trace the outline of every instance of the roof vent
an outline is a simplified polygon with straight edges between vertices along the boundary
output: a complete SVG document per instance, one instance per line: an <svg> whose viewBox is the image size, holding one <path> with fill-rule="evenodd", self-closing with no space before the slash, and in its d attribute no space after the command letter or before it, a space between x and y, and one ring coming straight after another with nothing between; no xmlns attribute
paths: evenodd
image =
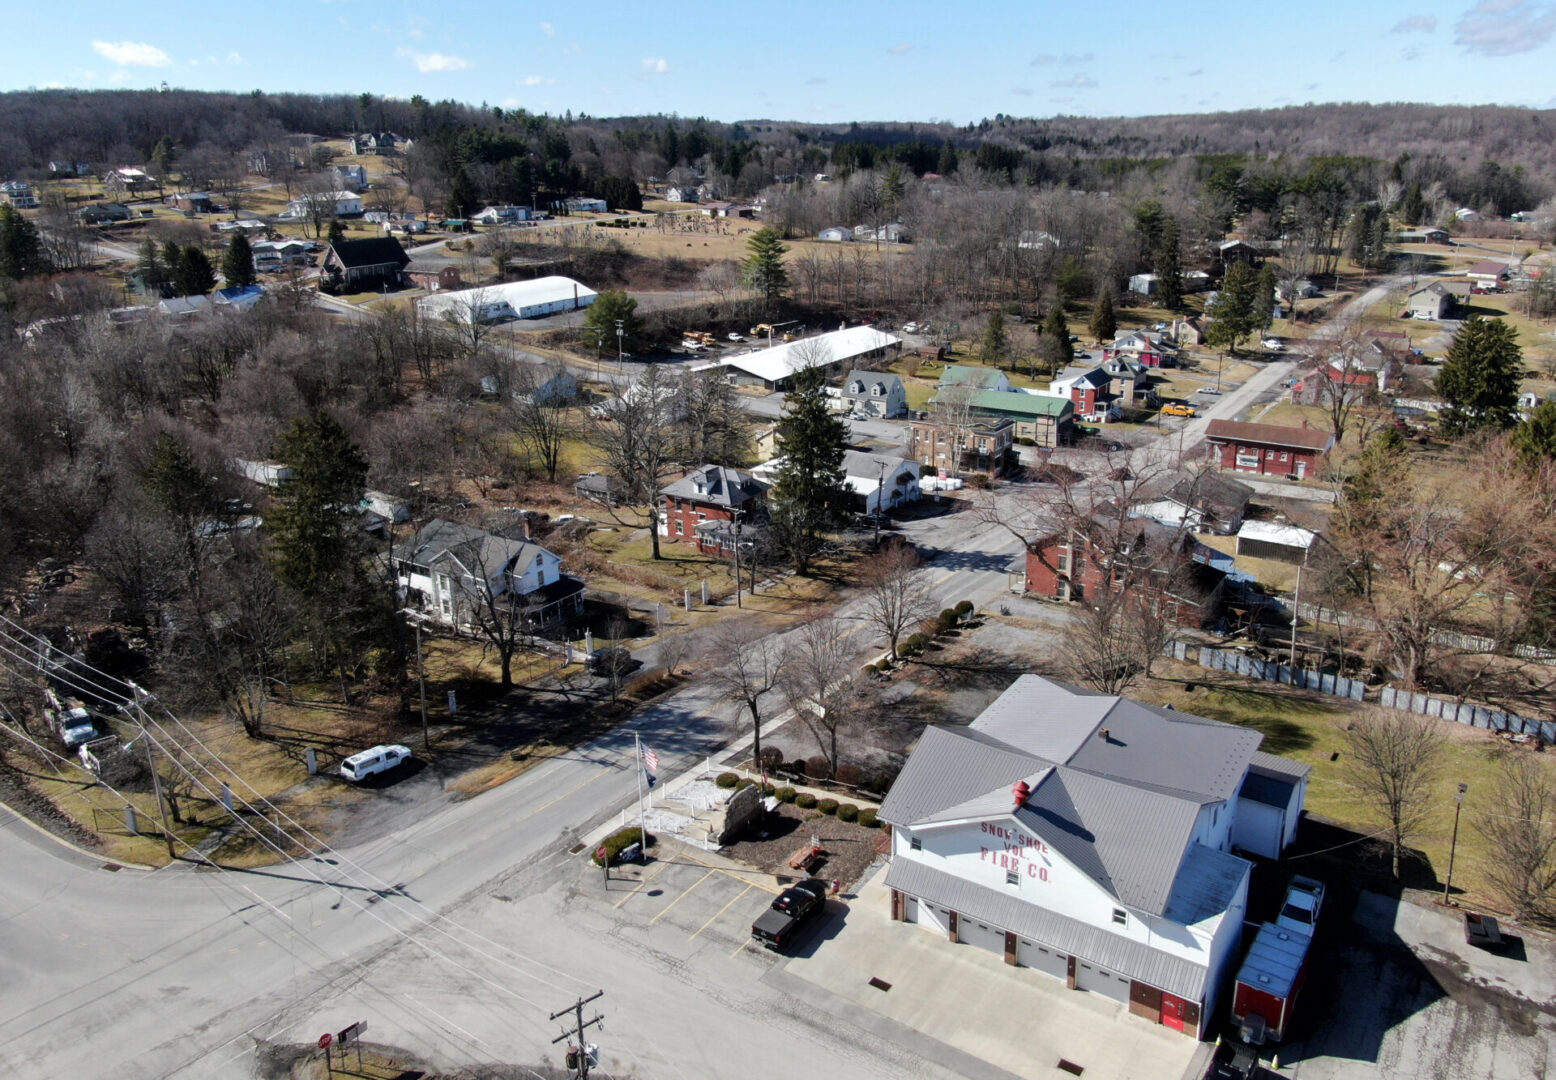
<svg viewBox="0 0 1556 1080"><path fill-rule="evenodd" d="M1110 741L1110 730L1106 727L1099 729L1098 734L1099 738L1106 742Z"/></svg>
<svg viewBox="0 0 1556 1080"><path fill-rule="evenodd" d="M1012 787L1012 794L1014 798L1014 806L1017 808L1024 806L1030 794L1030 787L1024 780L1015 782L1017 783Z"/></svg>

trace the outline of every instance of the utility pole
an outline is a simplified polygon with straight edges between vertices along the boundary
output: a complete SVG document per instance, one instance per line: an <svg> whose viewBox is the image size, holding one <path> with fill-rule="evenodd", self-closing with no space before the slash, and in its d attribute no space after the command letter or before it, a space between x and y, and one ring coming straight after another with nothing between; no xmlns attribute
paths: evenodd
<svg viewBox="0 0 1556 1080"><path fill-rule="evenodd" d="M1297 641L1297 631L1299 620L1300 592L1301 578L1303 566L1299 564L1297 568L1293 604L1291 626L1292 630L1291 637L1291 666L1294 672L1297 665L1296 655Z"/></svg>
<svg viewBox="0 0 1556 1080"><path fill-rule="evenodd" d="M406 616L415 628L421 723L423 728L424 750L430 750L430 736L426 700L422 642L422 629L426 616L411 609L401 609L401 614Z"/></svg>
<svg viewBox="0 0 1556 1080"><path fill-rule="evenodd" d="M734 525L734 561L735 597L738 609L742 607L741 595L742 587L740 553L742 511L738 508L733 511Z"/></svg>
<svg viewBox="0 0 1556 1080"><path fill-rule="evenodd" d="M883 511L884 501L884 462L878 462L878 485L876 491L877 506L872 518L874 525L874 549L879 550L880 517Z"/></svg>
<svg viewBox="0 0 1556 1080"><path fill-rule="evenodd" d="M132 704L137 714L142 737L145 741L147 766L152 778L154 798L158 806L164 836L170 861L176 859L174 844L174 837L169 816L167 803L164 798L161 781L156 765L153 747L153 741L149 733L144 708L141 702L141 695L147 693L137 685L131 682L132 694Z"/></svg>
<svg viewBox="0 0 1556 1080"><path fill-rule="evenodd" d="M585 1035L587 1028L603 1024L603 1017L598 1014L586 1023L583 1018L583 1006L603 996L603 989L586 998L579 998L575 1004L552 1014L548 1019L555 1020L569 1013L575 1014L574 1026L552 1040L553 1044L577 1038L577 1047L570 1041L568 1047L568 1067L576 1069L576 1076L581 1080L587 1080L589 1073L589 1055Z"/></svg>
<svg viewBox="0 0 1556 1080"><path fill-rule="evenodd" d="M1446 905L1451 903L1450 896L1456 849L1462 805L1467 789L1467 783L1460 782L1457 786L1454 824L1450 852L1450 860L1445 881L1443 902Z"/></svg>

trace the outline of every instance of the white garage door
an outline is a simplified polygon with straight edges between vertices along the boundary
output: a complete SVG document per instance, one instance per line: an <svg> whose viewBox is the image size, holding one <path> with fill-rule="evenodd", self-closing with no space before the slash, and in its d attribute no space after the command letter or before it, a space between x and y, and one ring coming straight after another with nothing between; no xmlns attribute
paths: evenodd
<svg viewBox="0 0 1556 1080"><path fill-rule="evenodd" d="M1130 979L1078 959L1076 981L1077 989L1087 990L1126 1004L1129 1002Z"/></svg>
<svg viewBox="0 0 1556 1080"><path fill-rule="evenodd" d="M943 935L947 933L946 915L943 911L926 902L918 901L917 905L917 922L925 928L935 933Z"/></svg>
<svg viewBox="0 0 1556 1080"><path fill-rule="evenodd" d="M958 919L958 937L960 942L987 950L1003 956L1005 943L1004 932L992 926L980 923L962 914Z"/></svg>
<svg viewBox="0 0 1556 1080"><path fill-rule="evenodd" d="M1035 969L1060 979L1067 979L1068 959L1066 954L1054 950L1045 945L1021 939L1018 942L1018 960L1021 965Z"/></svg>

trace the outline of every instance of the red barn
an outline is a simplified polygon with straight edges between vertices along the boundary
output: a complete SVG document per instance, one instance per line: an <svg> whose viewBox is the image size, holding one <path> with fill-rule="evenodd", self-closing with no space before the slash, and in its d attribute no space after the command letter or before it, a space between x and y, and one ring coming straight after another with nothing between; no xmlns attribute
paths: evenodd
<svg viewBox="0 0 1556 1080"><path fill-rule="evenodd" d="M1295 428L1286 426L1215 419L1210 421L1206 435L1210 456L1221 468L1240 472L1283 477L1300 480L1317 473L1319 464L1334 444L1333 435L1305 426Z"/></svg>

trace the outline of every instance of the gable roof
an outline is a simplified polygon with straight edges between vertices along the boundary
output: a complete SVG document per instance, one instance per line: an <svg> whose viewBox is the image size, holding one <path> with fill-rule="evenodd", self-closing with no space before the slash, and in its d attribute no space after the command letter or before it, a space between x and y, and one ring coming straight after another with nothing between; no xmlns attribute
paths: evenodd
<svg viewBox="0 0 1556 1080"><path fill-rule="evenodd" d="M824 367L845 362L899 344L901 339L868 326L857 326L843 329L719 360L720 365L740 370L767 381L776 381L790 377L811 366Z"/></svg>
<svg viewBox="0 0 1556 1080"><path fill-rule="evenodd" d="M1484 260L1466 269L1465 277L1488 277L1497 278L1508 275L1511 268L1507 263L1495 260Z"/></svg>
<svg viewBox="0 0 1556 1080"><path fill-rule="evenodd" d="M410 260L399 240L391 236L338 241L330 246L330 251L343 268L351 269L390 264L403 268Z"/></svg>
<svg viewBox="0 0 1556 1080"><path fill-rule="evenodd" d="M708 464L695 469L660 490L662 495L718 506L737 507L764 492L770 486L747 472L723 466Z"/></svg>
<svg viewBox="0 0 1556 1080"><path fill-rule="evenodd" d="M958 385L969 385L995 389L1003 380L1008 381L1008 377L1002 372L991 368L952 364L946 366L939 381L939 386Z"/></svg>
<svg viewBox="0 0 1556 1080"><path fill-rule="evenodd" d="M1234 798L1263 737L1255 731L1071 687L1034 675L1021 676L966 729L927 728L881 808L882 819L901 826L921 826L1008 814L1057 850L1121 903L1156 916L1166 911L1183 868L1201 806ZM1026 782L1031 790L1025 805L1013 808L1009 789L1017 780Z"/></svg>
<svg viewBox="0 0 1556 1080"><path fill-rule="evenodd" d="M1006 391L987 389L979 392L970 402L970 408L976 412L981 412L1015 416L1030 419L1041 417L1052 417L1061 419L1068 413L1073 413L1074 406L1069 398L1056 395L1027 393L1019 390Z"/></svg>
<svg viewBox="0 0 1556 1080"><path fill-rule="evenodd" d="M430 566L450 559L465 571L477 576L494 577L505 568L515 577L523 575L538 556L550 553L539 545L529 541L512 539L471 526L435 518L394 549L394 558L421 566Z"/></svg>
<svg viewBox="0 0 1556 1080"><path fill-rule="evenodd" d="M1167 491L1167 498L1182 505L1210 513L1219 519L1230 520L1242 513L1254 492L1252 487L1224 473L1206 471L1196 476L1185 477Z"/></svg>
<svg viewBox="0 0 1556 1080"><path fill-rule="evenodd" d="M845 450L842 465L845 477L858 478L873 481L880 479L882 475L888 480L902 471L905 466L911 466L917 476L917 463L893 454L880 454L854 450Z"/></svg>
<svg viewBox="0 0 1556 1080"><path fill-rule="evenodd" d="M1316 429L1214 419L1208 425L1206 436L1210 441L1235 441L1294 448L1322 452L1327 451L1333 444L1333 434Z"/></svg>
<svg viewBox="0 0 1556 1080"><path fill-rule="evenodd" d="M847 397L862 396L869 396L873 387L879 384L882 388L881 396L890 396L894 386L899 390L903 388L900 377L892 372L878 372L855 369L848 374L842 385L842 395ZM856 392L852 388L856 382L862 384L862 389Z"/></svg>

